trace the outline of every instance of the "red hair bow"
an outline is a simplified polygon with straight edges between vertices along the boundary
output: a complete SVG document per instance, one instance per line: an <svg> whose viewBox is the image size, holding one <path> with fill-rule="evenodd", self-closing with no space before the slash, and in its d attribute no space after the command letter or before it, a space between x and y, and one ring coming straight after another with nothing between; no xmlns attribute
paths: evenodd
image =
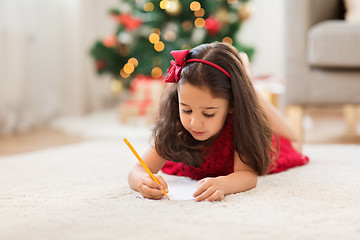
<svg viewBox="0 0 360 240"><path fill-rule="evenodd" d="M185 59L187 55L189 52L189 50L178 50L176 51L171 51L170 54L174 57L175 61L171 60L171 65L168 70L167 73L170 75L166 78L165 82L174 83L178 82L179 78L180 80L181 71L183 67L185 64Z"/></svg>

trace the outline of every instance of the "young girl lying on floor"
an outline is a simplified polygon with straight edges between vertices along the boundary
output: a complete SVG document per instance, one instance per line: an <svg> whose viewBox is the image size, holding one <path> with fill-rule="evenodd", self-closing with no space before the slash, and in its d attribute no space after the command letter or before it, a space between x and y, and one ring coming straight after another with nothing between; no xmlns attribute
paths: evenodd
<svg viewBox="0 0 360 240"><path fill-rule="evenodd" d="M165 173L175 175L184 176L200 180L198 188L194 193L195 201L209 201L222 200L225 195L245 191L256 187L258 175L280 172L292 167L303 165L308 162L308 158L301 154L301 145L296 135L276 109L259 95L255 91L240 57L239 53L232 45L217 42L209 44L203 44L190 50L172 51L175 61L171 61L166 82L174 83L168 86L161 100L159 113L153 131L154 143L142 158L153 173L157 173L161 170ZM161 184L158 184L151 179L141 165L137 163L130 172L128 180L130 187L138 191L146 198L159 199L163 197L162 187L167 191L167 184L160 174L154 174Z"/></svg>

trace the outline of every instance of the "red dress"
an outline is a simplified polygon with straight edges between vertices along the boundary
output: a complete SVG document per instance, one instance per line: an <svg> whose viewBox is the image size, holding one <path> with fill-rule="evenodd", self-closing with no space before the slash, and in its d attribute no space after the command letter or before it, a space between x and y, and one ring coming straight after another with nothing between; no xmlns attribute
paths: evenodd
<svg viewBox="0 0 360 240"><path fill-rule="evenodd" d="M168 174L189 177L193 179L199 180L206 177L211 177L224 176L234 172L234 156L233 137L234 135L230 118L228 118L219 136L208 150L208 156L199 167L194 167L181 163L167 161L162 169L163 172ZM282 137L278 137L279 145L279 149L277 158L273 164L270 167L269 173L277 173L296 166L300 166L305 164L309 161L308 157L297 152L292 146L290 141ZM273 135L272 142L276 150L277 144L276 137Z"/></svg>

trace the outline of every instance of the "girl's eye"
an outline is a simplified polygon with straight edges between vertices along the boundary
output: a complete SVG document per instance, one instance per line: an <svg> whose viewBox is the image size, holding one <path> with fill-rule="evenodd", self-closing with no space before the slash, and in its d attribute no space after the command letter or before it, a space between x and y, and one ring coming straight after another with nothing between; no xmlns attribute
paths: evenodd
<svg viewBox="0 0 360 240"><path fill-rule="evenodd" d="M189 114L193 111L191 110L186 110L182 109L182 112L186 114Z"/></svg>
<svg viewBox="0 0 360 240"><path fill-rule="evenodd" d="M209 114L203 113L203 116L207 117L205 118L210 118L215 116L215 113L211 114ZM187 110L181 109L183 113L187 114L191 114L192 112L192 110Z"/></svg>
<svg viewBox="0 0 360 240"><path fill-rule="evenodd" d="M211 114L209 114L203 113L204 116L208 118L214 117L215 113Z"/></svg>

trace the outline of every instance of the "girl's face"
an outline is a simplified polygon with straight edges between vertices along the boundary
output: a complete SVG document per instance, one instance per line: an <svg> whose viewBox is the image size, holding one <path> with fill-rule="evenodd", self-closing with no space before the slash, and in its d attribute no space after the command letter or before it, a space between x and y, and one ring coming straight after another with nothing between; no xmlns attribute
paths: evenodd
<svg viewBox="0 0 360 240"><path fill-rule="evenodd" d="M213 98L209 89L205 87L201 88L195 86L188 83L183 83L179 86L178 93L179 103L180 119L183 126L197 141L204 141L220 132L223 126L229 111L229 100L222 98Z"/></svg>

